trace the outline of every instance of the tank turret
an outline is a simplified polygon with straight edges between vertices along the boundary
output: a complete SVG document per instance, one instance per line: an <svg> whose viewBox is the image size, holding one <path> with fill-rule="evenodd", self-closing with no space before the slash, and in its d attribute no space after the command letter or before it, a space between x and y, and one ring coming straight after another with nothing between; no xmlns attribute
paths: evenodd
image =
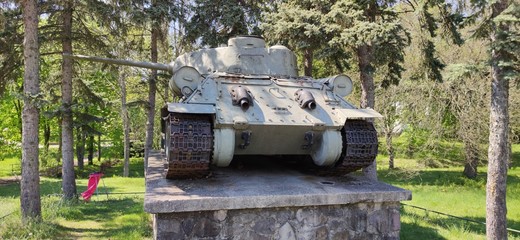
<svg viewBox="0 0 520 240"><path fill-rule="evenodd" d="M331 174L345 174L369 165L376 159L378 145L377 133L370 119L382 116L372 109L358 109L343 98L351 93L353 84L349 76L341 75L320 79L298 76L295 54L287 48L279 45L267 47L262 37L242 36L229 39L227 46L199 50L181 55L173 62L168 64L141 62L82 56L64 56L77 59L140 67L166 71L172 74L169 86L176 95L181 97L178 102L169 103L161 113L166 155L165 176L172 179L202 177L209 173L210 165L225 167L229 165L234 156L259 155L293 155L310 156L317 170Z"/></svg>

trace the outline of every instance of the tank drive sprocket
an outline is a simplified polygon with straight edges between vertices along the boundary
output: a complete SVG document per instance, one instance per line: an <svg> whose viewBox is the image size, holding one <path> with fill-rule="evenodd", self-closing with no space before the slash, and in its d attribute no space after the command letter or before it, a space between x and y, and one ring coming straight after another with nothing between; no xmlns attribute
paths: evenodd
<svg viewBox="0 0 520 240"><path fill-rule="evenodd" d="M321 167L315 170L318 175L338 176L353 172L370 165L376 158L378 151L378 143L377 132L373 124L373 123L363 120L347 120L341 131L343 146L340 158L333 167Z"/></svg>
<svg viewBox="0 0 520 240"><path fill-rule="evenodd" d="M213 133L211 119L208 115L188 114L170 113L166 123L166 152L165 175L167 179L178 179L201 178L209 174L209 166L211 159L213 147Z"/></svg>

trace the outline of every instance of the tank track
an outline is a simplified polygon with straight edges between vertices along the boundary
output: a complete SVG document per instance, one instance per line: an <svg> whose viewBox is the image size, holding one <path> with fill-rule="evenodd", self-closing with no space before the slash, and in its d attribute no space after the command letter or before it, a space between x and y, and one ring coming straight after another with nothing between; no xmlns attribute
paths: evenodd
<svg viewBox="0 0 520 240"><path fill-rule="evenodd" d="M213 131L210 117L206 115L186 114L170 113L166 123L166 152L165 177L169 179L180 179L203 178L209 174L209 167L211 159L213 147Z"/></svg>
<svg viewBox="0 0 520 240"><path fill-rule="evenodd" d="M377 132L373 124L364 120L347 120L341 131L343 146L340 158L333 167L321 167L315 170L318 175L333 176L345 175L345 174L353 172L372 164L376 157L378 152L378 143Z"/></svg>

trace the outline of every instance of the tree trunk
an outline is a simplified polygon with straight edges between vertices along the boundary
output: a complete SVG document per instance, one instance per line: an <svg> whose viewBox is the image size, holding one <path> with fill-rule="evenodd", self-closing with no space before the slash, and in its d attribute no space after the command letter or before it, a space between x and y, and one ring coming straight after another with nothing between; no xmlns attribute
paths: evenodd
<svg viewBox="0 0 520 240"><path fill-rule="evenodd" d="M122 106L121 111L121 115L123 123L124 135L124 169L123 176L128 178L129 174L129 165L130 143L130 131L129 118L126 100L126 77L123 71L123 67L119 67L119 82L121 90L121 102Z"/></svg>
<svg viewBox="0 0 520 240"><path fill-rule="evenodd" d="M49 151L50 139L51 132L50 123L50 119L44 118L44 134L43 132L44 138L44 151L46 155L47 155Z"/></svg>
<svg viewBox="0 0 520 240"><path fill-rule="evenodd" d="M487 239L507 239L506 197L507 162L509 158L508 140L509 126L508 98L509 96L509 82L504 76L503 70L499 64L505 56L502 51L495 48L491 53L491 74L492 78L491 87L490 126L488 157L488 170L486 192L486 229ZM505 39L504 32L508 31L508 26L501 24L498 26L494 25L491 37L492 44ZM508 4L507 0L500 0L492 5L492 18L496 17L506 8Z"/></svg>
<svg viewBox="0 0 520 240"><path fill-rule="evenodd" d="M466 159L463 174L468 178L473 179L477 177L477 170L479 159L479 151L478 146L473 143L469 141L465 141L464 143L465 153L465 157ZM474 141L478 142L478 139Z"/></svg>
<svg viewBox="0 0 520 240"><path fill-rule="evenodd" d="M50 121L49 119L44 117L43 120L43 128L44 148L44 152L43 156L45 156L40 159L42 166L47 166L47 160L49 159L49 155L50 135L50 130L51 132L50 125Z"/></svg>
<svg viewBox="0 0 520 240"><path fill-rule="evenodd" d="M360 79L362 88L361 99L361 108L366 108L368 107L373 109L375 105L375 89L373 77L373 70L371 65L372 53L372 49L369 45L365 45L358 47L357 52L358 61L359 61L358 65L360 73ZM371 165L363 169L364 174L369 180L377 181L377 174L376 170L377 168L375 160Z"/></svg>
<svg viewBox="0 0 520 240"><path fill-rule="evenodd" d="M78 165L79 169L83 169L84 167L84 163L85 143L85 135L83 127L78 127L77 130L76 137L77 135L76 152Z"/></svg>
<svg viewBox="0 0 520 240"><path fill-rule="evenodd" d="M147 173L148 160L153 144L154 125L155 113L155 106L156 88L157 70L152 70L149 82L148 116L147 120L146 131L144 165L144 171L146 175L146 171ZM159 34L159 27L158 23L152 24L151 45L151 62L157 62L158 58L157 47L157 42Z"/></svg>
<svg viewBox="0 0 520 240"><path fill-rule="evenodd" d="M65 199L71 199L75 198L77 194L74 169L73 136L73 126L72 111L71 107L72 103L72 84L73 64L73 60L69 58L63 58L62 69L62 163L62 187ZM72 12L73 2L69 0L64 3L63 14L62 13L63 21L62 44L63 54L72 54Z"/></svg>
<svg viewBox="0 0 520 240"><path fill-rule="evenodd" d="M98 143L97 141L98 147L98 162L101 162L101 156L102 152L101 143L101 135L98 135Z"/></svg>
<svg viewBox="0 0 520 240"><path fill-rule="evenodd" d="M304 51L304 75L307 76L312 77L313 59L313 50L308 48L307 47Z"/></svg>
<svg viewBox="0 0 520 240"><path fill-rule="evenodd" d="M23 18L25 29L23 45L24 53L24 105L22 113L22 177L20 185L21 191L20 197L22 217L25 221L31 218L41 219L40 181L39 176L39 145L39 110L36 104L37 99L33 99L40 93L39 76L39 56L38 33L38 12L37 1L25 0L21 2L23 11Z"/></svg>
<svg viewBox="0 0 520 240"><path fill-rule="evenodd" d="M88 165L93 165L94 148L94 135L90 135L89 137L88 146Z"/></svg>
<svg viewBox="0 0 520 240"><path fill-rule="evenodd" d="M22 117L23 106L22 102L18 99L14 101L14 105L16 110L18 123L17 126L20 128L18 129L21 136L23 134L22 125L22 120L21 115ZM21 92L23 91L23 87L20 91Z"/></svg>
<svg viewBox="0 0 520 240"><path fill-rule="evenodd" d="M385 134L387 151L389 156L389 169L394 169L394 165L395 153L392 141L393 135L392 128L386 128L386 130Z"/></svg>
<svg viewBox="0 0 520 240"><path fill-rule="evenodd" d="M62 127L63 126L59 125L59 131L58 148L58 153L61 153L62 151ZM61 156L63 155L59 154L56 154L56 160L58 163L61 162ZM61 118L60 120L57 121L61 122Z"/></svg>

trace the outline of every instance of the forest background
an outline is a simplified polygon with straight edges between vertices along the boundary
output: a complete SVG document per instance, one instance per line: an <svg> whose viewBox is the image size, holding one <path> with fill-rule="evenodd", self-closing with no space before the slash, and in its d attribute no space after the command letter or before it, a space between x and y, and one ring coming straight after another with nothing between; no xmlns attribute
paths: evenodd
<svg viewBox="0 0 520 240"><path fill-rule="evenodd" d="M86 62L67 62L62 59L62 53L68 53L168 63L182 53L205 47L215 47L238 35L262 35L270 45L285 44L298 55L301 74L318 78L344 73L353 78L355 90L348 100L362 107L371 107L382 113L386 118L375 122L384 142L379 147L388 157L388 168L393 169L395 156L419 157L419 162L426 168L463 166L462 174L471 179L478 177L478 167L488 165L488 152L492 92L490 86L494 79L493 62L503 70L501 74L511 87L505 108L509 110L506 139L509 147L520 142L520 102L517 91L520 45L518 24L520 12L517 1L501 1L490 3L483 1L319 1L215 1L206 0L186 1L92 1L38 1L39 76L40 92L28 96L24 90L24 45L23 2L3 0L0 4L0 112L0 160L22 156L22 112L28 100L40 111L38 167L45 175L62 175L64 196L71 199L77 193L74 173L88 166L122 158L124 177L130 174L130 150L144 149L145 165L150 148L159 149L160 136L156 114L165 103L176 100L168 89L169 75L141 69ZM455 161L447 161L446 144L461 145ZM395 148L393 138L403 133L406 140ZM496 51L503 53L500 61L492 60ZM515 164L507 157L509 168Z"/></svg>

